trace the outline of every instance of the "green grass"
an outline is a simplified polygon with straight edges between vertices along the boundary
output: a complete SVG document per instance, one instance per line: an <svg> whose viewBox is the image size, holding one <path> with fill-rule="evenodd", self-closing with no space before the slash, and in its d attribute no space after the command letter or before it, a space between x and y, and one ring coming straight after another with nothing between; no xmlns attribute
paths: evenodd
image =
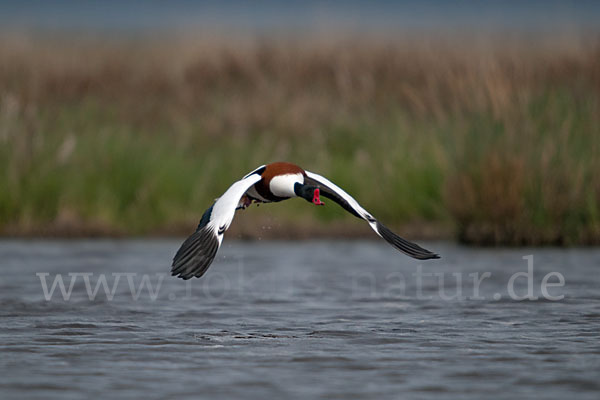
<svg viewBox="0 0 600 400"><path fill-rule="evenodd" d="M438 226L445 233L450 226L462 241L485 244L571 244L600 243L600 81L598 60L592 54L561 51L541 56L526 50L495 54L491 62L480 53L422 54L416 49L376 47L341 45L328 52L308 47L295 51L273 44L257 49L233 51L230 45L174 61L180 70L173 72L169 64L153 62L161 52L149 46L131 57L115 43L89 57L86 64L68 56L79 52L59 43L49 54L34 44L18 53L5 42L0 48L0 228L4 234L116 234L184 233L191 229L208 206L237 179L260 164L286 159L332 179L390 227ZM316 225L350 227L357 222L337 206L314 208L298 200L246 211L238 223L246 233L256 224L278 223L303 232Z"/></svg>

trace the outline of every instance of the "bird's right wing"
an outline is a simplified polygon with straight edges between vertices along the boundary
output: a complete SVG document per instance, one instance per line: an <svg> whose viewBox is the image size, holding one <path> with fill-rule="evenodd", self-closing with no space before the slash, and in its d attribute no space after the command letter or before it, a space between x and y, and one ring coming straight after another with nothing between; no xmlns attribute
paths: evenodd
<svg viewBox="0 0 600 400"><path fill-rule="evenodd" d="M431 252L397 235L378 221L367 211L351 196L342 189L324 177L306 170L306 177L304 183L318 187L321 195L334 201L356 217L361 218L367 221L372 229L381 237L397 249L411 257L421 260L439 258L439 255Z"/></svg>
<svg viewBox="0 0 600 400"><path fill-rule="evenodd" d="M171 274L187 280L193 277L201 277L206 271L214 259L223 239L223 235L230 225L234 217L240 199L249 188L261 179L260 167L236 182L203 214L196 231L184 241L173 260Z"/></svg>

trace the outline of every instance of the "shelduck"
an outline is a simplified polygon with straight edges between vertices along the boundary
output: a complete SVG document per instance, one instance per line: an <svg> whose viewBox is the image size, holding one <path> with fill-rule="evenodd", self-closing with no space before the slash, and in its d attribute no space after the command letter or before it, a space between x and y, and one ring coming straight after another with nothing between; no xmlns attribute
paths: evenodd
<svg viewBox="0 0 600 400"><path fill-rule="evenodd" d="M284 162L277 162L260 166L235 183L205 211L195 232L185 240L175 255L172 265L172 275L185 279L202 276L212 263L222 242L224 233L229 227L237 210L246 208L253 203L266 203L283 201L295 197L300 197L315 205L322 206L321 196L331 199L353 215L366 221L377 234L397 249L409 256L419 260L436 259L438 255L398 236L382 224L369 213L351 196L329 180L317 174L304 170L295 164Z"/></svg>

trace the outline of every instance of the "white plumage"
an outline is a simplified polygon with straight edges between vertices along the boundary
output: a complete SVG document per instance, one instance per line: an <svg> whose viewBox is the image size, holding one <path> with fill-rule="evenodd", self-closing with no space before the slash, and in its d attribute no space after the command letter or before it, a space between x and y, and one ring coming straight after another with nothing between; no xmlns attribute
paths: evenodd
<svg viewBox="0 0 600 400"><path fill-rule="evenodd" d="M231 224L237 209L244 209L253 202L278 202L289 198L300 197L316 205L322 205L319 195L331 199L356 217L366 220L371 228L381 237L397 249L414 258L422 260L435 258L439 256L397 235L378 221L357 202L354 198L332 182L322 176L302 169L294 164L280 162L261 166L230 186L224 194L204 213L195 232L184 241L173 260L172 273L184 279L202 276L213 261L222 242L224 233Z"/></svg>

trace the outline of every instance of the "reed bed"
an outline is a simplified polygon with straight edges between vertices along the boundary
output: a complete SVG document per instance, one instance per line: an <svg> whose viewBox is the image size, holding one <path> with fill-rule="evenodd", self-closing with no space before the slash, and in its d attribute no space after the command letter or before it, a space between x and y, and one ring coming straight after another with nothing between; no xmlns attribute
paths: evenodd
<svg viewBox="0 0 600 400"><path fill-rule="evenodd" d="M258 39L219 39L209 35L115 41L4 35L0 40L0 231L6 235L183 234L191 230L204 209L235 180L260 164L285 159L332 178L384 222L418 236L445 236L454 232L461 241L480 244L600 244L600 38L536 41L457 39ZM296 200L246 211L236 219L234 235L308 235L327 232L369 234L369 229L337 207L313 208Z"/></svg>

